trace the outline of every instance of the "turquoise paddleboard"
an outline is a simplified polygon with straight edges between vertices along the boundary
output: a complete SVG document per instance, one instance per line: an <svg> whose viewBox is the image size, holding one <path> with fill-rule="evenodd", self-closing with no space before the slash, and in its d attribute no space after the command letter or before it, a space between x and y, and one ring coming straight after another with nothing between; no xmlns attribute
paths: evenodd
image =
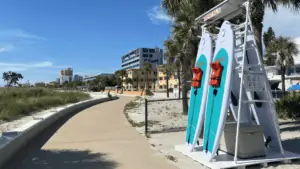
<svg viewBox="0 0 300 169"><path fill-rule="evenodd" d="M232 72L233 54L234 41L233 32L229 22L225 21L222 26L218 35L218 40L217 38L216 44L215 55L212 62L217 62L218 60L223 68L220 81L220 85L218 87L209 85L208 90L207 105L205 115L204 130L203 151L208 155L210 160L215 156L217 151L219 147L219 142L225 123L228 109L229 105L230 85Z"/></svg>
<svg viewBox="0 0 300 169"><path fill-rule="evenodd" d="M191 149L194 147L197 141L203 125L204 117L204 113L207 94L208 85L208 79L210 72L209 64L210 64L212 56L212 38L209 33L205 31L202 36L201 40L199 44L198 53L196 60L195 66L196 68L200 68L202 72L202 76L199 87L191 87L190 98L190 104L188 112L188 122L186 130L186 142Z"/></svg>

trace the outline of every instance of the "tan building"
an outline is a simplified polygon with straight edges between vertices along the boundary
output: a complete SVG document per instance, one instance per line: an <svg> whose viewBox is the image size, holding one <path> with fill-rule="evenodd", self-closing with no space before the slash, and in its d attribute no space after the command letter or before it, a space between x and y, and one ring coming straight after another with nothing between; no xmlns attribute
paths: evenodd
<svg viewBox="0 0 300 169"><path fill-rule="evenodd" d="M124 78L123 86L125 90L135 91L144 89L146 86L146 75L140 70L142 69L127 69L127 75L128 75L127 79L131 79L130 82L131 83L126 83L125 79ZM153 70L152 72L148 73L148 79L149 89L151 90L155 90L155 83L157 79L157 72Z"/></svg>
<svg viewBox="0 0 300 169"><path fill-rule="evenodd" d="M166 78L167 79L165 72L165 68L164 66L166 65L159 65L157 68L158 80L157 87L155 87L159 90L166 90L167 88ZM176 72L174 72L169 78L169 89L178 88L178 77Z"/></svg>
<svg viewBox="0 0 300 169"><path fill-rule="evenodd" d="M73 73L73 69L71 68L66 68L68 69L61 70L60 73L60 85L61 85L65 82L70 82L72 81Z"/></svg>

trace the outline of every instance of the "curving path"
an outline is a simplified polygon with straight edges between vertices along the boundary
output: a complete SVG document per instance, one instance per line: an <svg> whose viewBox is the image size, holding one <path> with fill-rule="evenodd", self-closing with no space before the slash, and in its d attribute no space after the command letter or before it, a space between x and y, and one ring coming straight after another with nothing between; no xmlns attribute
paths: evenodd
<svg viewBox="0 0 300 169"><path fill-rule="evenodd" d="M104 103L94 106L68 118L63 119L39 136L16 156L3 168L8 169L175 169L176 167L168 162L165 158L159 155L150 148L146 138L142 136L128 123L123 114L123 108L126 103L133 99L132 97L120 97L120 99Z"/></svg>

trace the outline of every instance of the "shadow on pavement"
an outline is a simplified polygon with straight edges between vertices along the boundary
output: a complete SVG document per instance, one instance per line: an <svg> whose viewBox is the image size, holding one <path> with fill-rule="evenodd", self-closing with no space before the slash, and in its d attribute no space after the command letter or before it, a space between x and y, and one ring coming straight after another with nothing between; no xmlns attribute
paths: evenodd
<svg viewBox="0 0 300 169"><path fill-rule="evenodd" d="M288 121L284 122L280 122L279 125L291 125L296 124L297 125L298 124L299 126L300 122L300 121Z"/></svg>
<svg viewBox="0 0 300 169"><path fill-rule="evenodd" d="M84 169L82 168L91 169L111 169L116 168L117 164L115 162L107 160L105 156L107 156L105 154L97 153L93 153L88 150L83 151L75 150L40 150L36 153L34 153L34 155L27 158L23 162L20 167L20 169L76 169Z"/></svg>
<svg viewBox="0 0 300 169"><path fill-rule="evenodd" d="M22 149L20 149L19 153L14 156L11 160L7 162L3 169L112 169L116 168L118 164L116 162L106 159L106 154L98 153L93 153L88 150L70 150L66 149L62 150L45 150L41 149L46 142L55 134L58 129L62 126L70 119L78 113L83 110L72 113L53 124L53 125L45 130L32 141L28 144Z"/></svg>
<svg viewBox="0 0 300 169"><path fill-rule="evenodd" d="M300 154L300 138L292 138L290 139L284 140L283 139L282 144L285 150L298 154Z"/></svg>

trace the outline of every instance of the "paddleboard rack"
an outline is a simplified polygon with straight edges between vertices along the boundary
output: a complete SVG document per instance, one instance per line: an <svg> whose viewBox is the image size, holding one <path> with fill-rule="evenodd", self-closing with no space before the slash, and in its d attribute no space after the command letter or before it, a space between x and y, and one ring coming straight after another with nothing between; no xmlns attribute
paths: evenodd
<svg viewBox="0 0 300 169"><path fill-rule="evenodd" d="M270 163L275 162L280 162L289 163L295 159L300 159L300 154L293 153L285 150L282 147L277 115L275 111L274 104L263 63L254 38L250 16L250 2L247 0L226 0L221 3L197 18L196 21L203 24L202 31L207 31L206 27L210 25L232 19L242 14L245 14L245 22L239 25L231 24L235 34L235 40L240 42L239 46L235 44L234 55L238 50L242 53L240 57L235 56L237 65L232 69L239 72L240 83L239 84L239 96L242 96L243 89L246 89L246 98L238 97L238 109L236 112L236 134L234 142L234 153L230 154L223 151L209 157L206 154L203 149L203 144L194 148L191 152L185 144L176 146L175 149L180 152L207 167L219 169L232 168L245 168L248 166L259 164L265 167ZM241 106L243 104L248 104L252 114L251 119L254 117L256 124L263 126L264 130L267 130L272 133L273 138L271 142L269 135L268 137L264 132L265 141L266 145L270 144L270 140L272 145L269 147L265 148L266 156L260 157L255 157L247 159L238 158L239 146L240 124L242 111ZM270 109L272 116L261 117L261 112L258 111L258 104L268 104L267 109ZM253 64L245 64L246 58L249 59L247 55L247 50L252 50L255 54L257 58L257 63ZM264 81L264 86L258 86L255 83L258 81ZM261 94L265 92L266 97L262 98L259 98L257 92ZM252 37L252 45L247 45ZM261 77L257 78L258 76L253 76L257 74ZM270 119L270 122L265 121Z"/></svg>

